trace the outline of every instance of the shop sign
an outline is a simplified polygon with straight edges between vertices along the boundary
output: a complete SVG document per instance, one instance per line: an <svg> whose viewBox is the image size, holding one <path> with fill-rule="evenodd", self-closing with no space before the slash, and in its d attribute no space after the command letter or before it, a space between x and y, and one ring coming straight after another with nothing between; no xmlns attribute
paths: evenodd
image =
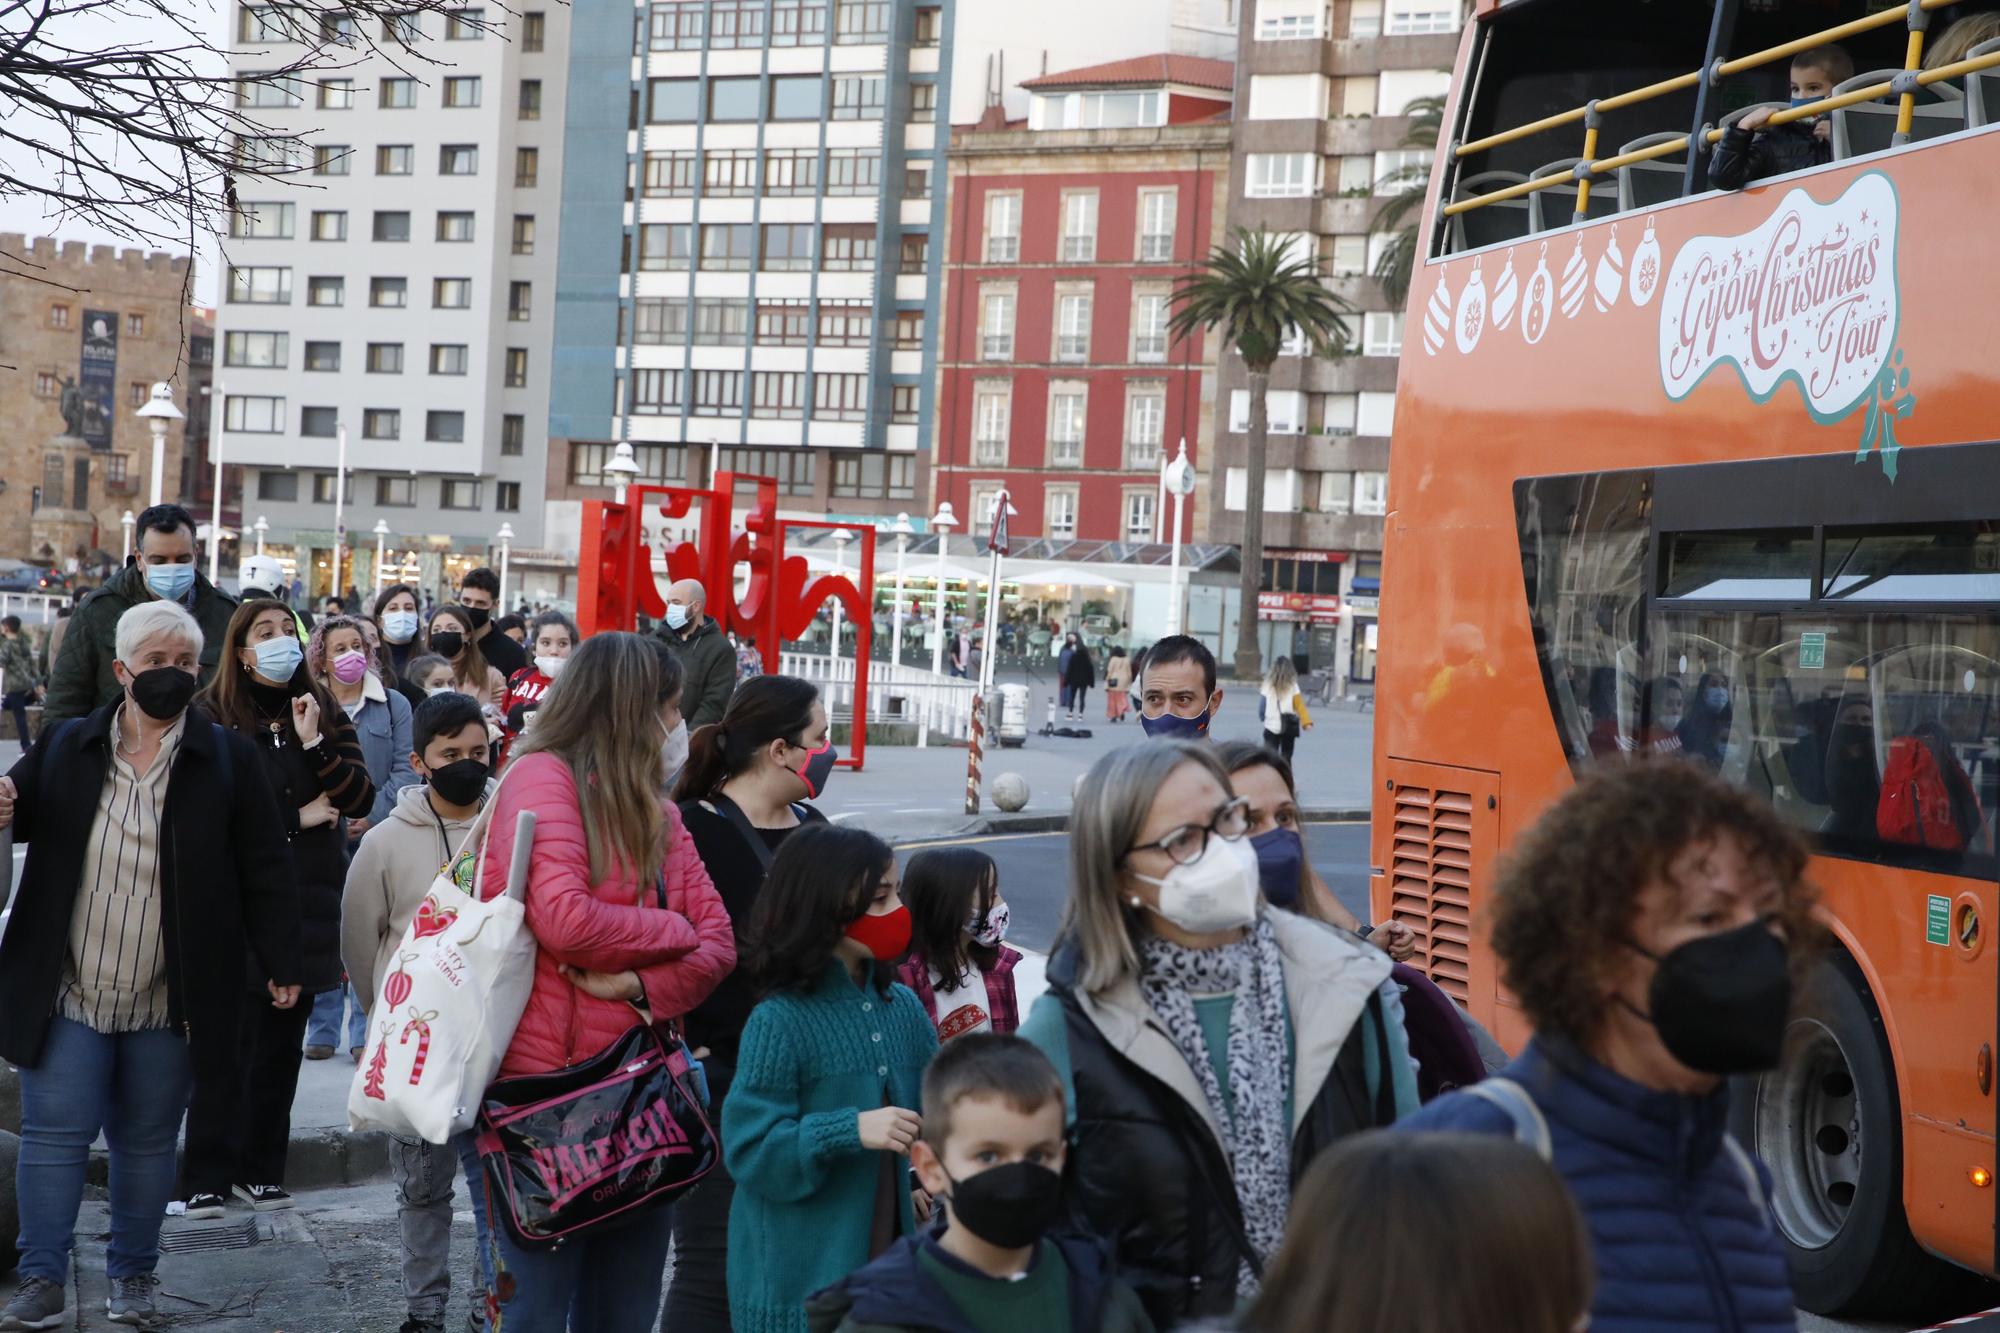
<svg viewBox="0 0 2000 1333"><path fill-rule="evenodd" d="M1319 623L1338 623L1341 599L1336 595L1271 592L1259 592L1258 597L1258 616L1259 620Z"/></svg>

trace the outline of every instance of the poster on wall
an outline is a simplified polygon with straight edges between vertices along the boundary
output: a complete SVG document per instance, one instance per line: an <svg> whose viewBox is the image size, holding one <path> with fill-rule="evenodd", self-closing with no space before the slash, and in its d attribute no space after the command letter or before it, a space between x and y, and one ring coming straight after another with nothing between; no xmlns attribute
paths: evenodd
<svg viewBox="0 0 2000 1333"><path fill-rule="evenodd" d="M113 414L115 410L118 316L116 311L85 310L83 316L79 386L83 411L82 435L94 451L108 451L111 445Z"/></svg>

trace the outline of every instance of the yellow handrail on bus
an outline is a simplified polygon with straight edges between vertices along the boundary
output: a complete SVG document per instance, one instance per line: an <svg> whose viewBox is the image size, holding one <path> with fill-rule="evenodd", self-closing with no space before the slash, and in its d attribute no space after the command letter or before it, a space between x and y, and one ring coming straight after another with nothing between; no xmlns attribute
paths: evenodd
<svg viewBox="0 0 2000 1333"><path fill-rule="evenodd" d="M1599 161L1596 157L1601 115L1698 85L1704 72L1694 71L1580 106L1458 146L1452 156L1457 160L1582 120L1586 126L1581 165L1575 173L1535 179L1446 205L1442 215L1449 217L1574 181L1577 186L1576 217L1586 217L1594 176L1625 165L1670 155L1689 147L1687 138ZM1913 18L1910 6L1888 9L1713 66L1716 78L1756 68L1829 43ZM1776 113L1765 123L1779 125L1881 97L1893 91L1893 84L1886 83ZM1920 71L1925 29L1912 26L1906 49L1905 73L1917 73L1919 86L1956 76L1948 71L1970 72L2000 64L2000 58L1984 58L1933 71ZM1896 134L1906 136L1911 132L1916 94L1913 89L1900 95ZM1925 12L1946 7L1958 0L1916 0L1915 9ZM1719 142L1725 131L1714 128L1703 137L1708 144Z"/></svg>

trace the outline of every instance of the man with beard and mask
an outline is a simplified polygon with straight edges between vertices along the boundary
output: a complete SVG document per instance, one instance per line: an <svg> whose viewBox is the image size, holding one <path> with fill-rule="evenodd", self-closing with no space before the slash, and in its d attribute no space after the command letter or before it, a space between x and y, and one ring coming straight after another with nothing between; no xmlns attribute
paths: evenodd
<svg viewBox="0 0 2000 1333"><path fill-rule="evenodd" d="M721 721L737 683L738 664L735 653L715 620L705 615L706 591L700 582L689 579L675 582L667 590L664 626L656 632L680 660L684 675L684 713L690 729Z"/></svg>
<svg viewBox="0 0 2000 1333"><path fill-rule="evenodd" d="M490 749L483 711L471 697L451 692L428 698L413 712L411 764L424 783L402 789L390 817L368 830L349 865L341 903L341 956L356 993L371 1008L407 928L446 865L470 892L475 857L452 863L474 825L490 788ZM450 1287L448 1272L454 1187L458 1165L463 1161L475 1213L482 1284L491 1282L479 1162L469 1131L447 1146L391 1135L389 1152L397 1193L407 1318L403 1333L441 1333ZM474 1292L472 1309L484 1309L483 1292Z"/></svg>
<svg viewBox="0 0 2000 1333"><path fill-rule="evenodd" d="M1491 937L1504 985L1516 996L1537 1034L1498 1076L1433 1102L1397 1129L1503 1134L1536 1144L1564 1177L1588 1223L1597 1270L1590 1326L1596 1333L1647 1333L1667 1327L1790 1333L1795 1323L1785 1246L1770 1214L1768 1175L1727 1132L1730 1076L1775 1068L1790 1016L1794 978L1811 959L1818 936L1804 844L1767 804L1691 764L1653 762L1595 770L1559 801L1515 844L1494 887Z"/></svg>
<svg viewBox="0 0 2000 1333"><path fill-rule="evenodd" d="M470 634L488 664L498 669L504 681L530 664L524 647L505 634L496 631L494 619L501 589L498 575L488 567L468 571L461 582L459 603L471 617Z"/></svg>
<svg viewBox="0 0 2000 1333"><path fill-rule="evenodd" d="M302 925L283 818L253 742L192 709L203 642L197 619L174 601L155 597L124 611L115 628L113 667L121 695L78 721L55 724L0 784L0 825L30 850L0 952L0 1058L20 1067L22 1131L16 1193L20 1204L20 1283L0 1316L0 1327L42 1329L63 1324L74 1230L93 1141L102 1130L110 1147L111 1199L107 1314L113 1323L146 1324L154 1317L160 1228L175 1182L176 1144L193 1077L221 1077L238 1066L240 1027L252 1002L291 1011L300 997Z"/></svg>
<svg viewBox="0 0 2000 1333"><path fill-rule="evenodd" d="M946 1213L944 1229L902 1238L865 1267L808 1299L811 1327L838 1333L896 1333L965 1328L994 1333L1150 1333L1154 1326L1132 1290L1117 1278L1111 1248L1099 1239L1063 1228L1063 1173L1067 1160L1064 1089L1058 1071L1034 1045L1006 1034L976 1033L946 1043L924 1072L922 1135L910 1148L911 1162L920 1183Z"/></svg>

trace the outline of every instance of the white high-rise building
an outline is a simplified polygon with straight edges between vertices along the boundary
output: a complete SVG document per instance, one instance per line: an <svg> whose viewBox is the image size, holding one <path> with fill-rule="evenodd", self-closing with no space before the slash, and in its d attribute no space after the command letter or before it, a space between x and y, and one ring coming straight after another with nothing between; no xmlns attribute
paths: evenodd
<svg viewBox="0 0 2000 1333"><path fill-rule="evenodd" d="M221 398L224 461L245 466L244 521L267 520L266 551L293 562L309 594L376 586L377 522L387 525L387 581L410 581L433 593L456 588L461 573L493 559L503 521L514 529L516 588L533 597L542 519L570 6L529 0L519 7L412 16L369 38L382 49L412 48L393 62L353 36L358 62L306 83L244 86L260 120L307 137L311 156L298 177L243 182L228 240L216 329L216 391ZM247 78L297 58L284 9L241 3L231 17L231 72ZM336 472L343 427L348 485L336 533ZM342 579L331 566L337 542L354 556Z"/></svg>

